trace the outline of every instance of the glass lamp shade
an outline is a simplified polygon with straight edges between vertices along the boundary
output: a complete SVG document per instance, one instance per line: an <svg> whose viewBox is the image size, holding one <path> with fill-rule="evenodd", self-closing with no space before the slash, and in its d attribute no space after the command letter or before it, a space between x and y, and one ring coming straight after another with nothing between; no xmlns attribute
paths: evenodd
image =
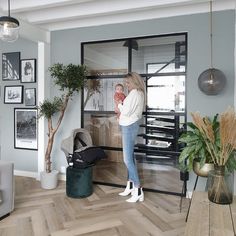
<svg viewBox="0 0 236 236"><path fill-rule="evenodd" d="M9 42L13 42L18 39L19 35L19 21L14 18L6 16L2 16L1 18L0 16L0 39L3 41Z"/></svg>
<svg viewBox="0 0 236 236"><path fill-rule="evenodd" d="M216 95L220 93L224 88L226 83L226 78L222 71L219 70L214 68L211 68L206 70L201 73L198 79L198 85L201 91L207 95Z"/></svg>

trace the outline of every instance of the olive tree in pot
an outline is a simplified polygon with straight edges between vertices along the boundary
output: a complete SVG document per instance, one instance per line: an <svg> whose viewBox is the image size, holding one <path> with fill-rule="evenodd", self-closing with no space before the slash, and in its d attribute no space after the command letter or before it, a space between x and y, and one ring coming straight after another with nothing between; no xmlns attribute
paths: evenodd
<svg viewBox="0 0 236 236"><path fill-rule="evenodd" d="M72 99L73 95L81 90L86 79L87 71L85 66L81 65L76 65L70 64L66 66L58 63L53 65L49 68L50 76L54 79L54 83L59 89L62 93L62 97L55 97L51 100L47 99L40 103L38 109L39 113L39 117L43 116L47 119L48 125L48 131L47 135L48 137L48 141L46 150L45 155L45 170L41 174L41 184L42 188L49 189L54 189L57 185L57 179L58 171L52 171L52 167L51 154L53 148L54 140L56 134L60 126L64 116L69 100ZM57 117L56 114L60 114ZM52 181L49 180L52 179Z"/></svg>

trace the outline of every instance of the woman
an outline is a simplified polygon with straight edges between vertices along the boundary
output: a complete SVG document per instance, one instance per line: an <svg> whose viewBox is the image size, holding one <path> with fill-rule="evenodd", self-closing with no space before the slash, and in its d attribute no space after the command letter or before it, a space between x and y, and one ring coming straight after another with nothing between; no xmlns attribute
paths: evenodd
<svg viewBox="0 0 236 236"><path fill-rule="evenodd" d="M125 201L130 202L144 201L144 195L141 187L136 164L134 156L134 150L135 140L137 136L144 106L145 88L144 82L140 76L137 73L133 72L127 74L124 79L129 92L128 96L124 99L123 104L120 100L118 103L118 108L120 113L119 122L121 128L122 136L123 154L124 162L128 170L128 178L127 185L124 191L118 194L121 196L127 196L130 194L133 196Z"/></svg>

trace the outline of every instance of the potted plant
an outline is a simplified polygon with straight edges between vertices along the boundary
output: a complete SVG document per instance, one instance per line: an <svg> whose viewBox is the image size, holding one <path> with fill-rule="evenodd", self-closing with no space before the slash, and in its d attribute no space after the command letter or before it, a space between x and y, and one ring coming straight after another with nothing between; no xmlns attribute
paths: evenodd
<svg viewBox="0 0 236 236"><path fill-rule="evenodd" d="M219 117L219 135L216 135L213 130L212 124L210 123L208 118L201 117L199 113L193 113L192 115L194 124L197 126L203 137L206 144L206 148L210 154L212 160L214 164L214 171L209 172L208 179L208 197L210 201L221 204L230 204L233 199L233 170L236 170L235 150L236 148L236 114L233 108L228 108L225 112L221 113Z"/></svg>
<svg viewBox="0 0 236 236"><path fill-rule="evenodd" d="M52 151L55 136L59 128L62 121L69 101L73 96L74 94L79 92L83 86L87 73L86 67L82 65L76 65L70 64L66 66L60 63L52 65L49 69L50 75L54 80L54 84L59 87L59 90L63 92L61 97L55 97L51 100L47 99L40 103L38 109L39 113L39 117L43 116L47 119L48 123L48 131L47 135L48 137L48 141L46 150L45 155L45 171L41 173L41 187L48 189L55 188L57 184L57 171L52 171L51 153ZM47 177L52 178L52 183L48 182ZM59 114L56 118L56 116L59 112Z"/></svg>
<svg viewBox="0 0 236 236"><path fill-rule="evenodd" d="M185 145L181 152L180 156L179 157L179 164L180 168L183 172L185 171L189 171L193 169L196 174L203 177L207 177L209 171L213 169L214 169L214 165L209 152L208 152L204 138L198 127L192 122L188 122L186 127L189 127L188 131L184 132L180 137L178 142ZM216 114L213 119L213 120L208 119L213 128L213 131L217 137L219 133L219 123L217 120L218 114Z"/></svg>
<svg viewBox="0 0 236 236"><path fill-rule="evenodd" d="M236 141L236 114L233 108L229 108L224 112L219 115L219 121L216 121L218 128L214 127L215 123L211 121L208 117L203 117L198 113L192 113L193 123L196 128L200 133L202 139L205 146L205 149L208 153L211 159L214 164L214 170L210 171L208 175L208 180L207 184L208 188L208 197L210 201L221 204L228 204L232 202L233 198L233 171L236 170L236 161L235 157ZM183 153L182 157L186 155Z"/></svg>

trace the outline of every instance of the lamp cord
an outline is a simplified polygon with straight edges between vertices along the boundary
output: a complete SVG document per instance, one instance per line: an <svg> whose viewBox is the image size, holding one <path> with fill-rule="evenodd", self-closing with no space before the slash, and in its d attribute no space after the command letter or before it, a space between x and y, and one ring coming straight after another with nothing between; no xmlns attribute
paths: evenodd
<svg viewBox="0 0 236 236"><path fill-rule="evenodd" d="M212 0L210 2L210 52L211 50L210 57L210 66L212 70L213 66L213 52L212 48L213 50L212 41L212 36L213 38L212 33Z"/></svg>
<svg viewBox="0 0 236 236"><path fill-rule="evenodd" d="M8 0L8 17L10 17L10 0Z"/></svg>

